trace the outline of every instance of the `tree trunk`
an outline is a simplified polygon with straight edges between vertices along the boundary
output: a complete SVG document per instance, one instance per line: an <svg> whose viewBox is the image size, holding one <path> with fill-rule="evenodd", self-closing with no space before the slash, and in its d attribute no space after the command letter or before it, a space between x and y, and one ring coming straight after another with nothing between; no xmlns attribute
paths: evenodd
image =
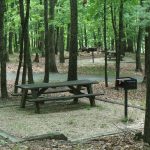
<svg viewBox="0 0 150 150"><path fill-rule="evenodd" d="M145 117L144 132L144 142L149 143L150 145L150 66L148 65L147 65L146 72L146 80L147 78L146 83L146 110ZM147 27L146 30L148 33L147 42L148 46L147 44L145 48L145 50L147 55L146 56L147 64L148 64L150 64L150 58L149 60L150 56L150 44L149 45L148 43L150 43L150 31L150 27Z"/></svg>
<svg viewBox="0 0 150 150"><path fill-rule="evenodd" d="M134 51L133 44L133 40L128 38L127 41L127 46L128 44L126 51L126 52L130 52L133 53Z"/></svg>
<svg viewBox="0 0 150 150"><path fill-rule="evenodd" d="M26 66L24 67L27 67L28 71L28 83L33 83L33 81L34 83L33 78L32 63L30 54L30 50L29 35L29 27L28 29L29 24L29 20L30 0L26 0L26 15L24 21L24 30L21 31L24 31L24 57L25 55L24 60L24 65L26 62Z"/></svg>
<svg viewBox="0 0 150 150"><path fill-rule="evenodd" d="M4 40L4 48L6 51L6 62L9 62L9 54L7 48L7 33L5 33Z"/></svg>
<svg viewBox="0 0 150 150"><path fill-rule="evenodd" d="M107 22L106 21L107 17L106 19L107 11L106 13L107 0L104 0L104 43L105 57L105 86L108 87L108 78L107 69L108 71L107 67L108 69L107 64L107 30L106 32L107 28Z"/></svg>
<svg viewBox="0 0 150 150"><path fill-rule="evenodd" d="M111 12L112 24L114 32L115 42L116 56L116 79L119 78L120 68L120 62L119 58L120 58L119 43L118 37L117 26L116 20L115 9L112 4L111 2Z"/></svg>
<svg viewBox="0 0 150 150"><path fill-rule="evenodd" d="M97 47L97 40L96 36L95 31L93 31L93 35L94 43L94 47Z"/></svg>
<svg viewBox="0 0 150 150"><path fill-rule="evenodd" d="M121 56L120 58L122 50L122 45L123 31L123 6L124 0L120 0L119 16L119 36L117 42L118 40L118 48L116 50L116 78L117 80L120 76L120 64Z"/></svg>
<svg viewBox="0 0 150 150"><path fill-rule="evenodd" d="M66 51L69 51L70 47L70 24L68 24L67 29L67 42L66 46L67 44Z"/></svg>
<svg viewBox="0 0 150 150"><path fill-rule="evenodd" d="M143 30L140 26L139 28L137 41L137 45L136 58L136 67L135 71L140 72L142 72L141 57L140 56L141 52L142 38L142 34Z"/></svg>
<svg viewBox="0 0 150 150"><path fill-rule="evenodd" d="M85 44L84 47L88 47L88 43L87 34L86 24L84 24L84 40Z"/></svg>
<svg viewBox="0 0 150 150"><path fill-rule="evenodd" d="M19 0L20 12L21 23L21 27L20 44L20 48L19 63L16 77L15 84L16 85L18 84L20 71L22 65L23 57L23 53L24 55L24 62L23 66L22 83L25 84L26 82L26 78L27 70L28 68L28 81L29 83L33 83L34 82L33 79L32 65L30 53L29 44L29 31L28 27L29 21L29 14L30 4L30 0L27 0L26 3L26 17L24 14L24 2L21 0ZM16 93L18 89L17 89L15 85L14 92Z"/></svg>
<svg viewBox="0 0 150 150"><path fill-rule="evenodd" d="M55 53L57 56L59 49L58 51L58 47L59 43L58 45L59 41L59 27L57 27L55 33Z"/></svg>
<svg viewBox="0 0 150 150"><path fill-rule="evenodd" d="M14 48L15 46L14 52L18 53L19 49L18 51L18 36L15 32L15 44Z"/></svg>
<svg viewBox="0 0 150 150"><path fill-rule="evenodd" d="M140 56L141 52L142 39L143 29L140 25L139 27L138 36L137 41L137 45L136 58L136 67L135 71L136 71L139 72L137 71L142 72L141 58ZM144 1L140 0L140 5L143 6L143 2Z"/></svg>
<svg viewBox="0 0 150 150"><path fill-rule="evenodd" d="M2 0L0 2L0 57L1 73L1 77L0 75L1 79L1 96L2 98L6 98L8 97L7 86L6 70L6 49L4 49L4 16L5 6L5 2L6 1Z"/></svg>
<svg viewBox="0 0 150 150"><path fill-rule="evenodd" d="M49 82L49 55L50 57L49 52L49 42L48 27L48 0L44 0L44 19L45 33L45 71L44 78L44 82Z"/></svg>
<svg viewBox="0 0 150 150"><path fill-rule="evenodd" d="M77 80L77 55L78 43L77 39L78 31L78 17L77 4L77 0L70 0L71 17L71 32L70 43L69 58L68 74L68 80Z"/></svg>
<svg viewBox="0 0 150 150"><path fill-rule="evenodd" d="M56 64L55 53L55 47L54 32L54 25L52 24L50 24L49 29L49 45L50 55L50 59L49 64L50 62L50 72L58 72ZM52 22L54 19L54 12L55 4L55 0L50 0L49 6L50 4L50 9L49 13L50 19Z"/></svg>
<svg viewBox="0 0 150 150"><path fill-rule="evenodd" d="M149 40L147 35L145 35L145 64L144 73L144 77L142 82L145 83L146 83L147 77L147 73L146 73L148 66L148 59L150 58L147 57L148 53L147 55L148 51L147 51L149 47ZM147 27L146 30L147 31L148 31Z"/></svg>
<svg viewBox="0 0 150 150"><path fill-rule="evenodd" d="M60 56L59 54L60 58L59 56L60 63L64 63L65 62L64 55L64 27L62 27L60 28L59 39L59 48Z"/></svg>
<svg viewBox="0 0 150 150"><path fill-rule="evenodd" d="M9 54L13 54L12 45L13 44L13 32L11 31L9 32L9 43L8 44L9 44ZM11 30L11 29L10 29Z"/></svg>

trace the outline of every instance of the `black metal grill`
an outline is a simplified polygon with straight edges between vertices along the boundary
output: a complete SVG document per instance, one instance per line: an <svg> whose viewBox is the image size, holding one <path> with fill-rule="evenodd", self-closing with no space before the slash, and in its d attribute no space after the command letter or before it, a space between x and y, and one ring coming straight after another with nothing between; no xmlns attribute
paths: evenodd
<svg viewBox="0 0 150 150"><path fill-rule="evenodd" d="M125 107L124 110L125 118L128 118L128 90L137 89L137 80L133 78L129 77L121 77L117 79L116 80L116 87L119 88L124 88L125 93L125 97L124 106Z"/></svg>
<svg viewBox="0 0 150 150"><path fill-rule="evenodd" d="M133 78L129 77L121 77L117 79L116 80L116 87L118 87L126 89L126 90L137 89L137 80Z"/></svg>

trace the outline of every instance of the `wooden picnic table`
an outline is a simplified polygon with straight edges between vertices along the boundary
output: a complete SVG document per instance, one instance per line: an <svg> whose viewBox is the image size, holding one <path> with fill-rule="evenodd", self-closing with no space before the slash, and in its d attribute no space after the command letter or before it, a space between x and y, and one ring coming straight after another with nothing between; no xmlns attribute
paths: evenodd
<svg viewBox="0 0 150 150"><path fill-rule="evenodd" d="M95 104L95 96L103 94L101 93L93 93L93 89L91 85L99 83L97 81L85 80L76 80L72 81L67 81L52 83L41 83L25 84L17 85L17 87L22 89L22 94L20 107L25 109L26 101L33 102L35 103L36 107L36 108L35 112L40 113L40 106L39 106L41 102L57 100L65 100L74 99L74 103L76 103L78 102L78 98L86 97L89 98L91 106L94 106ZM67 92L72 93L72 95L66 96L58 96L52 97L52 96L44 98L40 96L46 93L47 90L49 90L49 93L54 93ZM29 89L31 91L31 95L29 99L28 95ZM85 88L84 93L83 91L83 87ZM57 90L58 88L62 88L58 90Z"/></svg>
<svg viewBox="0 0 150 150"><path fill-rule="evenodd" d="M116 52L114 51L108 51L107 54L107 56L109 60L114 59L116 59ZM120 58L122 62L124 56L123 56L121 53Z"/></svg>

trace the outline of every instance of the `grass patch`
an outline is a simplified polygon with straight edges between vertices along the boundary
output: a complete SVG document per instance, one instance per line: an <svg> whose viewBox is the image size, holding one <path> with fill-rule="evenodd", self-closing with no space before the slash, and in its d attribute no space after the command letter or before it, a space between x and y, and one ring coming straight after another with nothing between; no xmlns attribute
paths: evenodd
<svg viewBox="0 0 150 150"><path fill-rule="evenodd" d="M105 67L103 66L96 65L94 66L84 66L78 67L78 72L79 74L92 75L105 76ZM115 69L115 65L112 66L111 64L110 67L109 65L107 71L108 73L108 77L115 77L116 73ZM130 76L134 73L131 71L127 72L120 72L120 76Z"/></svg>
<svg viewBox="0 0 150 150"><path fill-rule="evenodd" d="M105 70L104 66L100 66L96 65L97 66L86 66L78 67L78 73L81 74L96 75L104 76L104 70L105 72L104 68ZM115 72L113 67L108 67L108 75L111 76L115 76Z"/></svg>
<svg viewBox="0 0 150 150"><path fill-rule="evenodd" d="M134 121L134 119L130 118L125 118L127 117L121 119L122 124L123 123L133 123Z"/></svg>

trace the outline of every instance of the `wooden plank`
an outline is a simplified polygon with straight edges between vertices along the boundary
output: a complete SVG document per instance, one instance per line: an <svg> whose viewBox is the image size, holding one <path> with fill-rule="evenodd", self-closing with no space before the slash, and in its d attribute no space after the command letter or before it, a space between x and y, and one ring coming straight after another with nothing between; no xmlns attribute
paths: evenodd
<svg viewBox="0 0 150 150"><path fill-rule="evenodd" d="M72 91L72 90L66 87L61 88L57 87L59 88L47 88L49 89L42 93L43 94L56 93L63 92L68 92ZM12 96L22 96L22 93L11 93ZM32 93L28 93L27 95L32 95ZM84 90L84 88L81 88L81 90Z"/></svg>
<svg viewBox="0 0 150 150"><path fill-rule="evenodd" d="M27 101L32 102L41 102L46 101L61 100L69 100L74 98L78 98L87 97L87 98L96 96L101 95L105 95L102 93L95 93L93 94L87 94L73 95L67 96L53 97L49 97L45 98L47 97L43 98L29 99L27 99Z"/></svg>
<svg viewBox="0 0 150 150"><path fill-rule="evenodd" d="M22 96L22 93L11 93L12 96ZM31 93L26 94L29 95L31 95Z"/></svg>
<svg viewBox="0 0 150 150"><path fill-rule="evenodd" d="M46 90L43 94L54 93L65 92L69 92L70 90L70 89L66 87L61 88L57 87L59 88L50 88Z"/></svg>
<svg viewBox="0 0 150 150"><path fill-rule="evenodd" d="M62 140L66 140L67 142L68 138L63 134L59 133L49 133L47 134L46 134L34 136L27 137L22 140L25 141L32 141L37 140L50 139Z"/></svg>
<svg viewBox="0 0 150 150"><path fill-rule="evenodd" d="M46 88L50 88L48 87L54 88L58 87L71 86L82 85L82 86L86 85L85 86L89 84L95 84L99 83L97 81L85 80L75 80L73 81L66 81L62 82L50 83L39 83L27 84L15 85L19 88L26 89L33 89Z"/></svg>

